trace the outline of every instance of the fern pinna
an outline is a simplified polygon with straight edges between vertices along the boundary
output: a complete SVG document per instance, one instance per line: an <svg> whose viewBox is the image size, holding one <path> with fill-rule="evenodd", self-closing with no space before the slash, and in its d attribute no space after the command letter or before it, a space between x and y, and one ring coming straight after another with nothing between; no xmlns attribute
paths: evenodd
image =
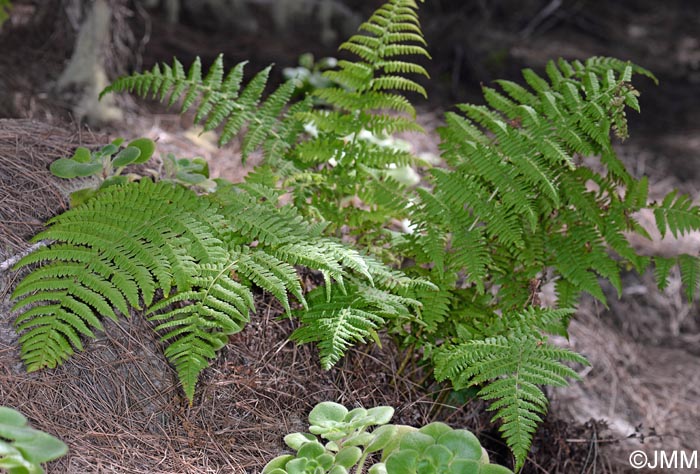
<svg viewBox="0 0 700 474"><path fill-rule="evenodd" d="M347 306L364 310L363 317L344 323L344 333L333 333L333 342L322 349L322 357L339 358L352 342L358 341L384 323L382 316L405 311L405 301L391 294L412 286L414 281L345 246L321 236L322 226L307 224L291 206L275 207L277 193L256 185L237 187L222 185L216 193L201 197L183 186L143 179L139 182L106 188L85 204L51 219L49 228L35 238L54 242L19 261L18 268L43 262L15 288L16 310L22 310L16 321L24 361L30 371L58 365L83 346L82 338L95 338L95 331L103 331L101 317L116 319L120 313L128 317L130 308L144 308L167 347L164 352L176 369L188 399L192 400L198 376L231 335L241 330L255 309L251 285L256 285L276 297L291 315L288 293L309 309L294 265L305 265L322 273L326 281L323 303L325 311L340 311ZM346 285L366 284L375 292L354 299L351 306L345 299ZM383 313L374 314L377 298L382 300Z"/></svg>

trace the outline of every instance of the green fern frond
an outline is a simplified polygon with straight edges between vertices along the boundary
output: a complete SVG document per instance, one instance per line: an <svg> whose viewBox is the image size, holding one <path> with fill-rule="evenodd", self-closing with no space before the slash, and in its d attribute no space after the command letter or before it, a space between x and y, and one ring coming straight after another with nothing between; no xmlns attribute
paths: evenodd
<svg viewBox="0 0 700 474"><path fill-rule="evenodd" d="M687 233L694 230L700 230L700 207L694 205L690 197L683 195L678 195L675 190L666 196L660 205L654 208L654 213L657 227L662 236L666 235L667 230L671 232L674 237Z"/></svg>
<svg viewBox="0 0 700 474"><path fill-rule="evenodd" d="M149 309L149 320L157 323L155 330L163 334L160 340L168 344L164 354L175 367L187 398L193 400L195 387L200 374L216 356L216 352L227 342L228 335L239 332L249 320L249 313L255 310L252 293L249 288L233 280L231 273L239 261L226 264L209 264L200 266L196 276L192 277L192 290L180 292L161 300Z"/></svg>
<svg viewBox="0 0 700 474"><path fill-rule="evenodd" d="M289 338L299 343L317 342L322 366L326 370L334 366L352 344L364 343L369 339L378 340L377 332L387 319L410 318L411 308L422 306L417 300L392 294L386 291L361 285L349 287L346 295L335 293L329 301L320 289L314 291L309 294L309 309L298 314L302 324Z"/></svg>
<svg viewBox="0 0 700 474"><path fill-rule="evenodd" d="M293 83L289 82L283 84L266 99L262 100L263 92L267 83L271 67L261 70L243 87L243 75L246 62L239 63L225 75L224 70L223 56L219 55L203 79L201 61L197 57L187 73L181 63L176 58L171 66L165 64L157 65L150 71L122 77L116 80L101 93L129 91L143 97L151 96L171 106L182 100L181 113L191 110L195 111L194 121L203 124L205 131L213 130L218 127L222 127L219 143L223 145L236 136L244 126L248 125L249 129L244 140L243 151L244 159L269 139L281 140L277 131L282 119L282 111L291 98L294 88Z"/></svg>
<svg viewBox="0 0 700 474"><path fill-rule="evenodd" d="M196 380L230 335L241 330L254 309L251 286L257 286L273 295L291 314L290 294L307 307L295 265L305 265L324 274L327 285L318 289L331 302L331 285L340 288L342 297L346 278L363 285L365 307L352 306L348 321L367 320L378 326L386 315L395 316L399 309L408 315L407 305L420 304L400 294L404 289L431 285L409 278L336 241L322 237L325 224L308 224L292 206L277 206L281 192L253 182L236 187L221 185L215 193L201 197L183 186L144 179L136 183L108 187L82 205L52 219L49 227L35 238L55 242L23 258L16 267L42 264L18 284L13 294L19 314L16 321L22 347L21 356L30 371L56 366L83 347L83 340L104 329L100 318L117 319L119 313L129 316L129 309L144 306L166 346L165 354L176 369L188 399L192 402ZM363 332L353 332L343 347L362 337ZM392 291L383 291L378 299L372 285ZM207 81L219 81L217 73Z"/></svg>
<svg viewBox="0 0 700 474"><path fill-rule="evenodd" d="M493 402L489 409L496 412L494 419L502 421L501 430L516 459L516 472L523 465L534 433L549 404L539 385L566 386L567 378L580 379L576 372L561 362L565 361L588 364L583 357L568 350L552 346L533 336L502 336L482 340L476 340L456 345L444 346L437 350L435 356L435 375L438 380L450 379L457 389L469 386L479 386L486 384L479 392L480 397Z"/></svg>
<svg viewBox="0 0 700 474"><path fill-rule="evenodd" d="M678 260L682 282L688 302L692 302L695 298L695 296L700 288L700 260L697 256L685 255L678 256Z"/></svg>

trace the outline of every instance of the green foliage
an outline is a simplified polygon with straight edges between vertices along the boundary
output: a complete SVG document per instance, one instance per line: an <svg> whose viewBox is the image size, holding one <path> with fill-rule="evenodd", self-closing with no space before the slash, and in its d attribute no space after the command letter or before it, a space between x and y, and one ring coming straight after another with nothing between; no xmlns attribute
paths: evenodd
<svg viewBox="0 0 700 474"><path fill-rule="evenodd" d="M296 453L282 455L270 461L263 470L263 474L334 474L363 473L369 455L374 453L381 454L381 461L370 466L366 472L373 474L513 474L508 468L489 463L488 455L474 435L466 430L455 430L443 423L432 423L418 429L409 426L388 424L394 413L393 407L382 406L369 409L357 408L349 411L344 406L331 402L321 402L309 414L309 433L293 433L284 437L285 443Z"/></svg>
<svg viewBox="0 0 700 474"><path fill-rule="evenodd" d="M427 276L441 288L440 304L423 303L431 308L422 325L413 327L408 334L420 334L415 343L426 348L439 380L450 379L457 388L469 385L481 387L480 395L491 401L507 441L516 456L518 468L522 466L536 425L548 404L538 385L561 385L577 375L560 361L584 362L579 356L548 344L545 333L567 334L568 313L538 311L540 286L554 283L560 308L573 307L584 291L605 302L599 279L606 279L621 292L620 272L629 268L644 271L651 259L636 254L625 237L626 232L646 233L631 216L647 206L647 179L634 179L616 156L610 136L626 137L625 106L638 111L637 93L630 82L634 73L653 77L647 70L610 58L592 58L584 62L549 61L544 78L528 68L522 73L529 88L510 81L496 81L498 88L482 87L486 105L459 104L459 113L447 112L445 127L441 129L441 147L448 169L431 169L433 190L418 190L420 201L410 209L417 231L396 241L418 264L410 272ZM700 228L699 211L688 199L673 194L654 206L660 232L671 231L675 235ZM687 291L697 291L697 257L682 256ZM582 156L599 156L598 163L581 161Z"/></svg>
<svg viewBox="0 0 700 474"><path fill-rule="evenodd" d="M700 210L689 198L672 193L659 203L648 203L648 180L631 176L616 155L611 137L627 137L626 108L639 111L638 94L631 82L635 74L655 78L643 68L612 58L548 62L544 77L529 69L523 70L524 85L507 80L483 87L484 105L462 104L445 116L445 126L440 130L443 167L431 168L421 187L406 177L420 161L392 135L403 131L420 131L413 106L403 93L426 93L412 77L428 75L423 67L405 58L412 55L428 57L414 0L387 0L340 49L357 56L321 73L326 80L299 103L290 103L296 84L289 80L264 98L270 67L243 81L244 62L226 72L220 56L204 76L199 58L186 71L179 61L116 80L105 92L129 90L192 111L205 130L220 129L220 144L243 134L243 158L261 148L265 161L242 185L212 184L204 160L166 157L166 178L176 183L126 183L105 189L84 205L54 219L51 227L39 236L57 243L24 259L19 266L48 261L17 286L23 354L30 370L62 362L100 327L99 316L115 317L133 307L145 306L167 345L166 354L176 367L191 400L198 375L231 333L240 330L252 310L251 285L268 291L302 322L291 338L302 343L317 342L323 368L333 366L351 345L371 339L384 327L412 353L422 353L438 380L450 380L456 388L471 387L491 404L520 469L536 427L548 404L540 385L562 385L578 375L564 363L586 363L581 356L548 343L547 334L566 335L569 318L582 292L605 302L601 278L621 292L621 270L643 270L653 263L660 287L665 285L670 269L678 263L689 300L700 289L700 258L688 254L670 258L639 256L626 240L629 232L648 234L632 216L643 208L653 208L660 233L678 235L700 229ZM300 455L306 462L288 457L270 469L293 472L346 468L328 446L306 437L311 444ZM326 284L304 296L294 266L305 266L322 272ZM554 284L558 309L541 309L540 289ZM442 448L438 457L423 453L404 455L412 461L425 454L425 465L446 470ZM62 170L69 175L83 173L84 151ZM378 258L363 255L327 235L355 243ZM199 196L180 185L199 185L207 194ZM404 232L396 232L391 222L404 221ZM402 264L403 274L380 263ZM281 195L291 196L291 204L279 205ZM288 293L300 303L293 312ZM498 472L483 466L479 472Z"/></svg>
<svg viewBox="0 0 700 474"><path fill-rule="evenodd" d="M192 401L198 376L231 335L242 329L254 308L252 285L271 293L291 315L290 294L313 314L316 308L307 304L294 265L304 265L324 274L326 299L320 302L328 311L343 311L347 305L345 280L363 282L388 300L394 298L390 291L404 291L413 281L404 277L387 281L387 271L379 263L339 243L321 236L322 226L307 224L292 206L277 207L278 192L258 186L220 185L215 193L201 196L179 184L144 180L107 188L85 203L51 220L49 228L34 238L54 242L22 259L16 267L43 263L18 284L13 295L18 300L14 308L22 311L16 321L22 347L22 357L29 371L59 365L77 350L83 350L83 338L95 338L95 331L103 331L102 317L116 320L119 314L129 316L129 308L144 308L166 346L165 355L175 367L188 398ZM361 313L346 327L364 327L373 322L375 315ZM348 345L338 344L344 336L336 335L328 356L338 359Z"/></svg>
<svg viewBox="0 0 700 474"><path fill-rule="evenodd" d="M316 62L312 53L305 53L300 56L297 67L284 68L282 72L285 79L293 81L295 85L295 95L304 95L318 89L330 87L334 84L332 81L323 75L324 71L337 67L337 59L333 57L325 57Z"/></svg>
<svg viewBox="0 0 700 474"><path fill-rule="evenodd" d="M9 19L9 12L12 8L12 4L11 0L0 0L0 28L4 22L8 19Z"/></svg>
<svg viewBox="0 0 700 474"><path fill-rule="evenodd" d="M288 154L293 166L281 167L272 160L269 164L275 168L293 193L297 204L307 215L320 217L331 222L330 231L338 232L344 226L376 249L385 241L377 230L386 221L405 216L407 199L404 186L397 181L393 168L414 165L419 162L411 153L387 139L392 133L423 130L414 122L415 110L408 100L398 92L412 92L426 95L422 85L404 76L409 74L428 75L424 68L403 58L407 55L420 55L428 57L417 16L414 0L391 0L381 7L359 28L363 34L353 36L339 48L359 56L357 61L339 60L338 69L326 71L323 76L336 85L314 90L312 96L327 106L298 114L297 118L304 124L309 135Z"/></svg>
<svg viewBox="0 0 700 474"><path fill-rule="evenodd" d="M242 87L245 62L238 63L224 78L223 56L219 55L204 78L201 63L198 57L186 73L182 64L176 58L171 66L166 64L153 66L152 71L119 78L102 92L101 96L109 92L130 91L144 97L151 95L172 106L182 98L181 114L191 109L195 111L195 122L204 124L204 132L223 126L219 142L222 145L228 142L247 124L248 128L243 145L243 155L244 159L264 143L266 148L275 148L284 137L278 133L279 122L278 117L294 91L294 83L290 81L285 83L277 89L265 100L261 101L270 71L270 67L258 72L246 86Z"/></svg>
<svg viewBox="0 0 700 474"><path fill-rule="evenodd" d="M504 420L501 429L520 466L525 458L538 423L542 421L540 415L546 412L548 401L540 385L567 386L567 378L579 379L579 374L559 361L569 361L587 365L585 358L566 349L554 347L541 338L535 336L511 335L469 341L458 344L446 344L437 350L434 357L436 379L441 380L450 379L457 390L470 386L484 386L477 395L486 400L494 400L489 409L497 412L493 420Z"/></svg>
<svg viewBox="0 0 700 474"><path fill-rule="evenodd" d="M124 141L120 138L94 152L79 146L71 158L59 158L50 165L50 170L54 176L66 179L94 176L98 177L98 184L93 187L86 188L73 192L70 197L71 205L75 207L96 194L100 189L132 181L139 177L133 174L121 175L127 165L145 163L150 159L155 150L155 144L151 139L141 138L131 141L126 147L120 148Z"/></svg>
<svg viewBox="0 0 700 474"><path fill-rule="evenodd" d="M404 75L411 74L428 75L423 67L403 59L406 54L427 56L413 0L391 0L359 27L365 34L352 36L341 48L359 56L359 61L338 60L339 69L320 71L329 64L315 66L309 56L302 59L315 81L312 97L284 110L298 84L297 78L283 84L263 100L262 96L271 68L260 71L244 87L243 82L244 61L224 74L223 58L219 56L203 78L201 60L196 60L187 72L176 59L172 65L157 65L150 71L118 79L102 93L127 90L142 96L152 95L171 106L181 101L181 112L195 110L195 122L203 122L205 131L221 127L220 144L226 143L247 125L243 140L243 159L261 146L273 181L280 180L293 193L296 204L304 215L329 221L329 231L340 235L344 225L369 242L379 239L376 248L386 239L380 239L377 224L406 214L404 188L397 180L397 168L416 164L417 160L413 155L385 138L396 132L422 130L414 121L415 110L408 100L394 91L409 91L425 95L424 87ZM312 109L313 102L323 105Z"/></svg>
<svg viewBox="0 0 700 474"><path fill-rule="evenodd" d="M68 449L64 443L51 435L29 427L26 418L14 409L0 405L0 467L9 474L44 474L41 464L62 457L67 453Z"/></svg>

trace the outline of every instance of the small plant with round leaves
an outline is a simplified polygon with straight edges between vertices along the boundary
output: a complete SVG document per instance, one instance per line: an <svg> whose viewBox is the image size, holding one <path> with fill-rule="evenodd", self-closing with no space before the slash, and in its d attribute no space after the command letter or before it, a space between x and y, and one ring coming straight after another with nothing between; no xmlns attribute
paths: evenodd
<svg viewBox="0 0 700 474"><path fill-rule="evenodd" d="M392 407L382 406L369 409L357 408L350 410L339 404L332 402L321 402L309 414L309 433L293 433L285 436L284 441L292 449L296 451L296 455L287 454L275 458L264 467L263 474L348 474L353 467L358 466L356 472L362 472L368 455L382 449L383 445L380 441L384 439L382 429L392 418L394 411ZM381 426L371 433L367 431L370 427ZM319 441L318 437L325 440L325 444Z"/></svg>
<svg viewBox="0 0 700 474"><path fill-rule="evenodd" d="M366 472L373 474L437 474L441 473L458 474L513 474L510 470L502 466L490 464L488 456L476 437L468 430L455 430L443 423L432 423L419 429L409 426L388 424L394 413L393 407L382 406L369 409L357 408L350 410L335 402L321 402L309 414L309 433L293 433L286 436L283 441L297 453L281 455L268 463L263 470L263 474L336 474L363 473L370 454L382 460L372 465Z"/></svg>
<svg viewBox="0 0 700 474"><path fill-rule="evenodd" d="M72 206L75 207L96 194L99 190L110 186L124 184L137 179L141 177L133 174L122 174L126 166L133 164L140 164L148 161L155 150L155 143L147 138L139 138L132 141L123 147L124 139L118 138L94 152L84 147L78 147L71 158L59 158L50 165L50 170L55 176L66 179L95 176L98 180L96 186L81 189L72 193L70 197Z"/></svg>
<svg viewBox="0 0 700 474"><path fill-rule="evenodd" d="M62 441L46 433L28 426L27 419L20 413L9 407L0 406L0 469L9 474L41 474L45 472L41 464L61 457L67 453L68 448Z"/></svg>
<svg viewBox="0 0 700 474"><path fill-rule="evenodd" d="M208 162L203 157L185 158L177 158L173 153L168 153L163 160L163 175L162 180L174 182L189 187L197 188L208 193L216 191L217 184L214 180L210 179Z"/></svg>
<svg viewBox="0 0 700 474"><path fill-rule="evenodd" d="M368 472L374 474L512 474L511 470L500 465L490 464L488 455L474 434L467 430L461 429L454 429L444 423L434 422L419 429L411 427L401 427L402 429L383 450L382 462L373 465Z"/></svg>

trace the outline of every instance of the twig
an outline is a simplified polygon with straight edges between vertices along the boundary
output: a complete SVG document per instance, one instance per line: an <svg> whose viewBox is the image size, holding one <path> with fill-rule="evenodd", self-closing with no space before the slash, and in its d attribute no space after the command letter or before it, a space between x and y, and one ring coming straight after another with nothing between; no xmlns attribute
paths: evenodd
<svg viewBox="0 0 700 474"><path fill-rule="evenodd" d="M32 253L40 248L46 246L52 242L49 240L43 240L34 244L28 248L19 253L12 256L4 261L0 263L0 273L5 272L12 268L18 261L27 255Z"/></svg>

